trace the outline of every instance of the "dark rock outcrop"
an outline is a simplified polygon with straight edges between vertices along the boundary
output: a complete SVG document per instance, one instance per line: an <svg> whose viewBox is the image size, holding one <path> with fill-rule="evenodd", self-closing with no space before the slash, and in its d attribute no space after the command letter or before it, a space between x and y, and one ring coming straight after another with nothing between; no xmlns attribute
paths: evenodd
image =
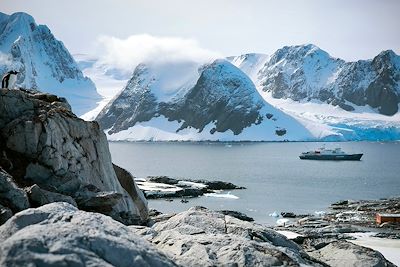
<svg viewBox="0 0 400 267"><path fill-rule="evenodd" d="M0 225L4 223L10 218L11 218L13 214L11 210L11 209L8 208L3 206L0 203Z"/></svg>
<svg viewBox="0 0 400 267"><path fill-rule="evenodd" d="M190 181L198 183L202 183L206 185L209 190L224 190L241 189L245 189L245 187L235 185L235 184L229 182L219 181L201 180L190 180Z"/></svg>
<svg viewBox="0 0 400 267"><path fill-rule="evenodd" d="M208 190L224 190L241 189L245 189L245 187L235 185L235 184L228 182L221 181L215 180L193 179L181 179L173 178L166 176L149 176L147 181L158 183L162 183L172 185L177 185L180 181L198 183L206 185Z"/></svg>
<svg viewBox="0 0 400 267"><path fill-rule="evenodd" d="M250 217L243 213L237 211L225 210L221 210L217 212L219 212L225 215L228 215L235 218L239 219L239 220L251 222L255 220L254 219Z"/></svg>
<svg viewBox="0 0 400 267"><path fill-rule="evenodd" d="M149 176L147 181L142 179L137 181L139 187L143 189L146 198L151 199L165 198L169 199L172 198L193 197L197 197L202 195L206 193L214 193L221 190L244 189L244 187L238 186L233 184L229 182L217 181L202 180L188 179L179 179L171 178L167 176ZM181 202L187 202L187 199L182 199Z"/></svg>
<svg viewBox="0 0 400 267"><path fill-rule="evenodd" d="M27 195L24 190L20 189L15 183L12 176L5 172L0 166L0 204L8 208L14 212L17 212L26 209L30 207L29 201Z"/></svg>
<svg viewBox="0 0 400 267"><path fill-rule="evenodd" d="M148 176L148 181L158 183L162 183L171 185L175 185L178 184L179 180L174 178L171 178L167 176Z"/></svg>
<svg viewBox="0 0 400 267"><path fill-rule="evenodd" d="M45 190L40 188L38 185L34 184L33 186L27 188L26 191L28 195L31 204L36 207L55 202L66 202L76 207L77 207L77 203L76 202L72 197L57 193Z"/></svg>

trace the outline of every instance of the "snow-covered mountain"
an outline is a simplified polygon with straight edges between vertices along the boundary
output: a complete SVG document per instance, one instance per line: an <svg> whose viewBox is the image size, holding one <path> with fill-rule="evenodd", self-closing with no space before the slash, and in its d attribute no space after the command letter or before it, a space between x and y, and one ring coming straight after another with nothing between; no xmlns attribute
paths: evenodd
<svg viewBox="0 0 400 267"><path fill-rule="evenodd" d="M260 96L252 82L247 75L226 60L220 59L211 63L201 64L192 61L168 63L147 63L138 65L126 86L101 112L96 119L106 131L110 140L277 140L309 140L313 137L306 128L290 116L271 106Z"/></svg>
<svg viewBox="0 0 400 267"><path fill-rule="evenodd" d="M400 57L390 50L384 51L371 60L360 60L356 62L347 62L343 60L331 57L328 53L313 45L286 46L278 50L268 59L264 60L264 55L247 59L238 64L237 60L232 60L232 63L251 75L249 75L257 85L261 87L263 91L271 92L272 97L280 99L291 99L296 101L313 99L339 106L345 110L352 111L358 106L369 106L375 109L380 113L386 115L393 115L398 112L398 104L400 100ZM264 65L256 64L249 69L248 65L258 60L264 62Z"/></svg>
<svg viewBox="0 0 400 267"><path fill-rule="evenodd" d="M354 62L348 62L332 57L326 52L313 45L287 46L278 50L266 60L264 55L256 55L247 59L247 55L230 58L231 62L249 74L263 98L271 104L294 117L307 127L317 138L332 140L400 140L400 112L398 112L400 97L400 57L390 50L382 52L373 59ZM252 64L261 61L265 64ZM249 65L254 66L248 69Z"/></svg>
<svg viewBox="0 0 400 267"><path fill-rule="evenodd" d="M101 98L97 92L94 83L88 78L83 75L80 69L62 42L58 41L53 35L47 26L43 25L37 25L32 17L25 13L15 13L10 16L0 12L0 75L11 69L19 70L16 86L22 88L36 89L65 97L71 105L73 110L76 114L80 115L96 107L96 104Z"/></svg>

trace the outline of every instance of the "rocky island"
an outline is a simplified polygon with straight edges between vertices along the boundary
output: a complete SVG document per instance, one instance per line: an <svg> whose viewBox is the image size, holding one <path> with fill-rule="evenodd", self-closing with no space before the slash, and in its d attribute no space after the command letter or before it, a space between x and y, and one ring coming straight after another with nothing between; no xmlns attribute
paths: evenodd
<svg viewBox="0 0 400 267"><path fill-rule="evenodd" d="M244 221L222 212L212 211L202 207L195 207L177 214L157 218L150 216L146 199L129 172L112 163L106 137L96 122L87 122L74 115L65 99L34 91L1 89L0 97L0 266L216 266L395 266L379 252L351 243L337 235L324 236L319 239L310 239L311 234L292 240L273 229L252 222ZM328 233L330 228L321 228Z"/></svg>

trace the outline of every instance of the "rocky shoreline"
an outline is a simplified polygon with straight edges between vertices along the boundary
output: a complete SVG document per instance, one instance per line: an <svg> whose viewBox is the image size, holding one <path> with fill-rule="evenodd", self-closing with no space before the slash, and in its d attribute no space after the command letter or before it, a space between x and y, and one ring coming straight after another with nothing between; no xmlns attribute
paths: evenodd
<svg viewBox="0 0 400 267"><path fill-rule="evenodd" d="M272 229L279 231L289 231L297 234L291 239L298 244L308 253L314 257L330 265L334 265L339 264L338 259L332 257L332 252L341 250L358 254L362 254L365 247L354 247L357 234L363 233L367 233L369 237L390 240L396 240L396 247L392 250L397 250L396 254L398 255L400 251L400 222L386 222L379 224L376 221L376 214L400 214L400 197L376 200L344 200L332 204L327 212L307 216L303 215L292 218L278 219L285 222ZM399 258L393 255L389 255L395 258L399 264ZM364 252L371 255L375 252Z"/></svg>
<svg viewBox="0 0 400 267"><path fill-rule="evenodd" d="M327 212L323 212L313 215L299 215L293 214L292 218L282 219L285 225L281 225L275 228L278 229L292 229L301 234L307 234L310 232L315 232L316 230L332 228L342 233L349 232L362 232L374 230L374 231L379 232L381 237L387 237L391 236L400 239L400 222L385 222L379 225L376 221L376 214L400 214L400 197L395 197L393 198L375 200L343 200L332 204L329 208Z"/></svg>
<svg viewBox="0 0 400 267"><path fill-rule="evenodd" d="M251 218L233 211L213 211L199 206L177 214L162 214L148 210L147 201L131 174L122 168L112 164L106 138L96 122L87 122L76 117L65 100L53 95L24 90L14 90L0 89L0 266L347 266L395 266L379 252L350 242L344 234L360 230L353 228L372 224L368 219L378 209L387 212L398 212L398 200L389 200L385 203L347 202L338 203L332 211L320 217L293 218L281 227L272 228L251 222ZM178 187L182 190L196 188L202 192L207 190L240 189L240 187L228 183L204 181L183 181L162 177L154 177L153 183ZM355 209L360 218L367 218L364 224L355 225L348 209ZM292 240L277 231L290 230L300 234ZM399 230L396 225L384 224L381 229L387 229L392 234ZM342 221L349 215L350 219Z"/></svg>

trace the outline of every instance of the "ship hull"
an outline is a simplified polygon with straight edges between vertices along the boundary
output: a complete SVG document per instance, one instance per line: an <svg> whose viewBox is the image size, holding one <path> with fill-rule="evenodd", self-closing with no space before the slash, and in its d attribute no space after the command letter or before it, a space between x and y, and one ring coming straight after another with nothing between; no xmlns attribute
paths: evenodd
<svg viewBox="0 0 400 267"><path fill-rule="evenodd" d="M299 155L300 159L313 160L334 160L338 161L349 160L357 161L360 160L363 155L364 154L349 154L347 155Z"/></svg>

